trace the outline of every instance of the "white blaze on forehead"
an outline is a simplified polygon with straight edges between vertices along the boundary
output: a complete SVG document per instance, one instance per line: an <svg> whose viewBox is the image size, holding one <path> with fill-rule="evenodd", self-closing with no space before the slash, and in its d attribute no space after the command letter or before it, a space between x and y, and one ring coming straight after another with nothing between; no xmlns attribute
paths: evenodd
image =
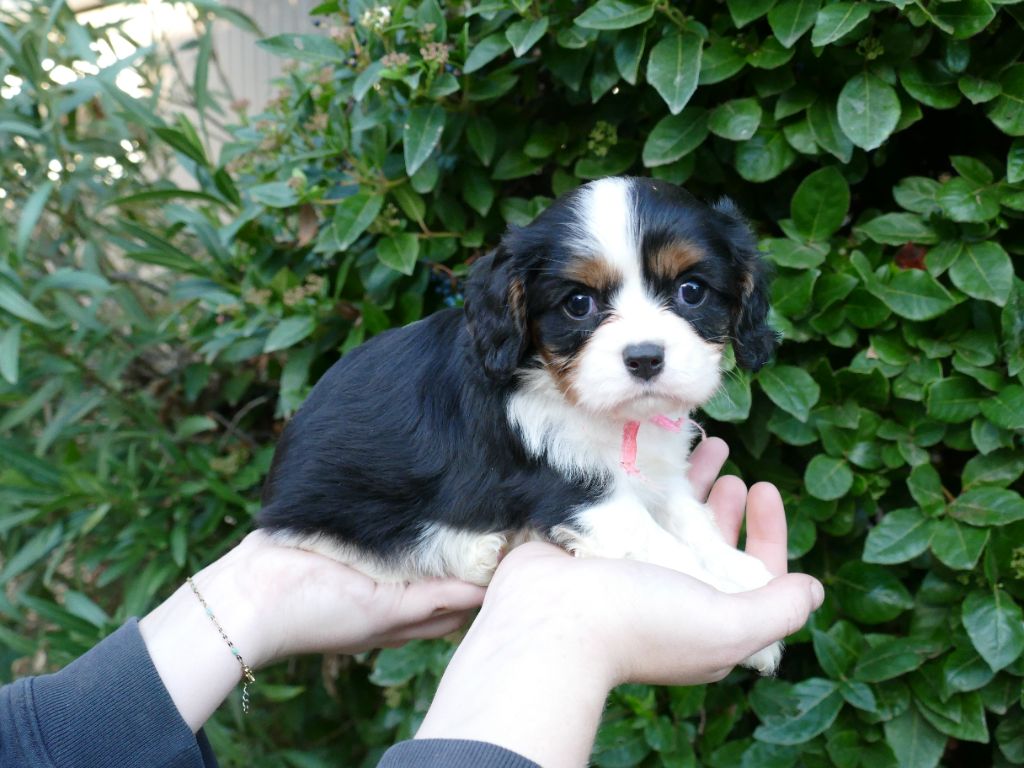
<svg viewBox="0 0 1024 768"><path fill-rule="evenodd" d="M633 210L630 181L622 178L609 178L593 182L584 188L577 207L579 218L579 244L585 257L605 259L623 276L625 282L639 282L641 278L640 267L640 229Z"/></svg>

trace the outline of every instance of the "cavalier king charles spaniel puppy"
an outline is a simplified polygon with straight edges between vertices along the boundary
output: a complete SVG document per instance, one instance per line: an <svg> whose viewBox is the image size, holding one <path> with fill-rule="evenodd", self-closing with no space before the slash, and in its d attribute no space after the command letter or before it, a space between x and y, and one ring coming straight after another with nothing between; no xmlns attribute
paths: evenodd
<svg viewBox="0 0 1024 768"><path fill-rule="evenodd" d="M708 207L677 186L660 180L618 177L591 182L563 196L526 228L511 227L496 249L474 264L465 289L465 309L447 309L403 328L386 331L343 357L324 375L282 434L265 487L259 522L281 542L328 555L378 580L409 580L447 576L487 585L504 551L531 537L555 542L578 556L631 558L682 571L727 593L762 587L772 577L761 561L726 544L708 507L696 499L685 474L695 428L688 415L712 397L720 383L723 348L731 340L738 365L755 371L769 359L778 341L766 322L768 299L765 271L751 230L728 199ZM765 675L774 672L782 652L777 643L744 662Z"/></svg>

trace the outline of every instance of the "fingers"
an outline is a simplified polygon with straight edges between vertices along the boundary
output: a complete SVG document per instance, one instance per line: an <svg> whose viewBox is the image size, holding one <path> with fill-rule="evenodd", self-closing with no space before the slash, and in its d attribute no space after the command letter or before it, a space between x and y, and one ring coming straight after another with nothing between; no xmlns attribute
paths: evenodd
<svg viewBox="0 0 1024 768"><path fill-rule="evenodd" d="M778 490L772 483L762 482L756 484L751 488L747 497L746 552L762 560L773 575L784 575L788 568L788 534L784 506Z"/></svg>
<svg viewBox="0 0 1024 768"><path fill-rule="evenodd" d="M747 494L746 485L736 476L724 476L717 480L711 490L708 503L712 510L719 529L728 543L735 547L738 541L740 529L742 524Z"/></svg>
<svg viewBox="0 0 1024 768"><path fill-rule="evenodd" d="M728 596L736 614L731 626L743 628L743 635L736 639L741 659L799 630L807 621L811 613L821 605L825 593L820 582L808 575L795 573L780 576L759 589Z"/></svg>
<svg viewBox="0 0 1024 768"><path fill-rule="evenodd" d="M688 476L690 482L698 499L706 500L716 478L729 455L729 449L727 443L719 438L713 437L701 441L691 455Z"/></svg>
<svg viewBox="0 0 1024 768"><path fill-rule="evenodd" d="M485 592L483 587L452 579L408 583L407 585L395 585L402 591L400 604L394 618L397 623L406 624L415 623L455 613L460 613L478 608L482 604Z"/></svg>
<svg viewBox="0 0 1024 768"><path fill-rule="evenodd" d="M464 610L435 617L416 623L398 628L389 634L380 643L380 647L396 647L415 639L431 639L445 636L459 629L475 614L475 610Z"/></svg>

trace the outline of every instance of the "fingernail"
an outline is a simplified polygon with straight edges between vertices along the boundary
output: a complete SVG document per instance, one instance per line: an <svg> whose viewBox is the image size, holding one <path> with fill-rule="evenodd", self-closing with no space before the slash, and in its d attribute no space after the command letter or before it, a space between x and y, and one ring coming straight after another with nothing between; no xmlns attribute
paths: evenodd
<svg viewBox="0 0 1024 768"><path fill-rule="evenodd" d="M815 610L821 606L824 600L824 589L822 584L817 580L813 578L810 588L814 610Z"/></svg>

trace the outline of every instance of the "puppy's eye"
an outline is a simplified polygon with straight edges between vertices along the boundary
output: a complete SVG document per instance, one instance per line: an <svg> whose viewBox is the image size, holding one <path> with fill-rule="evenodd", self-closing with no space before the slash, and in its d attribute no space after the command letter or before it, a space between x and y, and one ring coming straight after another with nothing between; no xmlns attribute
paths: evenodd
<svg viewBox="0 0 1024 768"><path fill-rule="evenodd" d="M564 305L565 311L573 318L581 319L590 315L596 311L596 303L592 297L586 294L580 293L571 295L565 300Z"/></svg>
<svg viewBox="0 0 1024 768"><path fill-rule="evenodd" d="M707 295L707 286L702 282L695 280L688 280L680 285L678 289L677 296L678 301L689 306L697 306L701 304Z"/></svg>

